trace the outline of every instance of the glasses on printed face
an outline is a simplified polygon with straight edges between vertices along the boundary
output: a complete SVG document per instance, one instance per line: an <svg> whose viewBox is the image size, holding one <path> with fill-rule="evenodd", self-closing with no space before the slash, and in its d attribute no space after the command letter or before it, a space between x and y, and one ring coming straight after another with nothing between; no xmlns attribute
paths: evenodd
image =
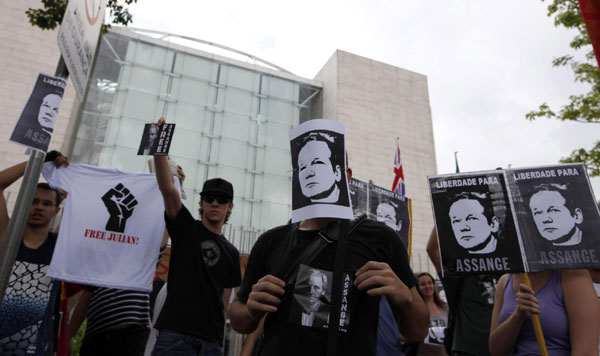
<svg viewBox="0 0 600 356"><path fill-rule="evenodd" d="M207 203L211 203L216 199L219 204L225 204L230 202L231 201L230 197L227 196L222 194L212 194L208 193L210 194L203 194L201 197L202 201L203 201Z"/></svg>

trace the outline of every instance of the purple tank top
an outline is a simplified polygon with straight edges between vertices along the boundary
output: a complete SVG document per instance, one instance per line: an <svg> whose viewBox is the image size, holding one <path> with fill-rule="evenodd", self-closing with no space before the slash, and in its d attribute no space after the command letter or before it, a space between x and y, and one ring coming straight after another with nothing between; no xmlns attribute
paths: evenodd
<svg viewBox="0 0 600 356"><path fill-rule="evenodd" d="M569 333L568 320L561 283L561 271L553 271L549 279L535 294L540 306L541 312L539 316L548 352L550 356L569 356L571 352ZM540 353L537 343L531 319L527 318L522 325L514 349L514 356L539 355ZM504 299L503 306L500 313L499 322L501 323L509 317L516 308L516 296L512 286L512 275L510 275L506 284L504 291Z"/></svg>

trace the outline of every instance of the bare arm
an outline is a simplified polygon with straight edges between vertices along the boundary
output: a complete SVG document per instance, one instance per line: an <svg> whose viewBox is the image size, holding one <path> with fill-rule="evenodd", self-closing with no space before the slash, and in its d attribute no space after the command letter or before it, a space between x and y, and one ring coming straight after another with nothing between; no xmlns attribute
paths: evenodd
<svg viewBox="0 0 600 356"><path fill-rule="evenodd" d="M90 291L84 289L77 302L75 309L72 314L68 323L67 330L68 339L70 340L76 333L81 325L86 316L87 311L92 294Z"/></svg>
<svg viewBox="0 0 600 356"><path fill-rule="evenodd" d="M562 272L561 283L568 317L570 338L572 350L570 354L574 356L593 355L598 355L598 339L600 327L600 306L589 273L585 270L566 270Z"/></svg>
<svg viewBox="0 0 600 356"><path fill-rule="evenodd" d="M492 355L506 355L513 347L516 341L522 325L526 318L528 312L534 312L539 313L539 307L531 289L523 284L520 284L519 293L517 293L517 306L508 319L499 324L499 318L502 307L505 287L509 275L505 274L500 278L496 289L490 330L489 347ZM506 288L512 288L512 285L507 285ZM529 307L525 306L526 299ZM519 299L524 302L520 303Z"/></svg>
<svg viewBox="0 0 600 356"><path fill-rule="evenodd" d="M222 298L223 306L223 310L226 311L227 311L229 307L229 303L232 291L232 288L225 288L223 292Z"/></svg>
<svg viewBox="0 0 600 356"><path fill-rule="evenodd" d="M267 275L260 279L253 285L251 293L249 294L247 304L236 298L230 306L230 316L232 328L241 333L250 333L256 329L261 319L269 312L277 312L277 307L281 302L281 297L285 292L285 282L275 276Z"/></svg>
<svg viewBox="0 0 600 356"><path fill-rule="evenodd" d="M169 239L169 235L167 229L165 228L163 232L163 236L162 238L160 247L162 248L167 245Z"/></svg>
<svg viewBox="0 0 600 356"><path fill-rule="evenodd" d="M174 221L182 206L182 202L174 182L173 174L170 169L168 161L166 156L160 156L154 155L155 173L159 189L163 197L166 214L170 221ZM161 118L158 122L158 126L162 126L165 122L164 118Z"/></svg>
<svg viewBox="0 0 600 356"><path fill-rule="evenodd" d="M356 272L355 286L360 290L366 290L367 294L371 296L385 296L388 301L396 319L398 325L399 331L408 343L414 343L421 342L428 335L429 319L429 312L424 302L418 293L416 287L409 288L397 276L387 263L371 261L369 261Z"/></svg>
<svg viewBox="0 0 600 356"><path fill-rule="evenodd" d="M263 317L260 322L256 330L249 334L248 334L240 352L239 356L251 356L253 351L256 346L256 342L263 331L263 325L266 317Z"/></svg>
<svg viewBox="0 0 600 356"><path fill-rule="evenodd" d="M441 267L440 253L435 226L431 231L429 239L427 243L426 250L430 259L432 262L437 272L441 275L442 268Z"/></svg>
<svg viewBox="0 0 600 356"><path fill-rule="evenodd" d="M4 194L4 191L12 184L17 180L23 176L28 162L23 162L16 165L8 168L0 172L0 247L8 225L9 219L7 204Z"/></svg>

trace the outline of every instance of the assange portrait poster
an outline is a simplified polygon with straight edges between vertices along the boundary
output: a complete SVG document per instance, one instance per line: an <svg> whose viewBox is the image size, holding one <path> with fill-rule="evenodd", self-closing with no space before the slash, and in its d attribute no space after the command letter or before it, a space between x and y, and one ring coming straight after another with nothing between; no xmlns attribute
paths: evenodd
<svg viewBox="0 0 600 356"><path fill-rule="evenodd" d="M46 75L40 73L30 96L16 124L10 137L10 141L41 151L46 152L48 148L53 130L58 116L59 110L66 85L65 79Z"/></svg>
<svg viewBox="0 0 600 356"><path fill-rule="evenodd" d="M154 123L146 123L144 129L139 147L137 155L168 155L176 123L166 123L160 126Z"/></svg>
<svg viewBox="0 0 600 356"><path fill-rule="evenodd" d="M349 186L351 205L353 210L353 214L355 218L361 215L367 214L368 196L368 183L362 181L354 178L351 178Z"/></svg>
<svg viewBox="0 0 600 356"><path fill-rule="evenodd" d="M577 163L528 168L508 169L506 173L512 199L529 271L536 271L554 269L583 269L600 267L600 215L584 165Z"/></svg>
<svg viewBox="0 0 600 356"><path fill-rule="evenodd" d="M312 218L327 217L349 219L354 218L350 200L346 170L345 147L345 128L343 124L336 121L321 119L313 119L301 124L290 131L289 135L291 148L292 162L292 223Z"/></svg>
<svg viewBox="0 0 600 356"><path fill-rule="evenodd" d="M409 203L409 198L401 196L389 190L382 188L371 183L368 190L369 202L368 218L384 223L395 231L400 237L408 252L410 252L410 231L411 223Z"/></svg>
<svg viewBox="0 0 600 356"><path fill-rule="evenodd" d="M463 173L429 177L429 181L434 215L444 273L475 273L479 274L492 273L520 272L524 270L523 260L507 192L503 171L484 171L486 172Z"/></svg>

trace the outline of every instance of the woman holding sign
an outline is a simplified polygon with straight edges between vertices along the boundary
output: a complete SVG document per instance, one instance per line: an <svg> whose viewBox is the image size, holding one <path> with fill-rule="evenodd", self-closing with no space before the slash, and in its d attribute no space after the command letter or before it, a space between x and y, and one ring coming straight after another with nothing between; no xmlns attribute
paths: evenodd
<svg viewBox="0 0 600 356"><path fill-rule="evenodd" d="M530 273L531 287L523 283L519 274L503 275L498 283L495 296L495 303L493 311L489 344L492 355L504 355L512 350L514 355L540 355L531 319L531 313L539 315L545 341L549 355L598 355L598 336L600 328L600 305L596 296L589 273L585 270L565 270L563 271L547 271Z"/></svg>

